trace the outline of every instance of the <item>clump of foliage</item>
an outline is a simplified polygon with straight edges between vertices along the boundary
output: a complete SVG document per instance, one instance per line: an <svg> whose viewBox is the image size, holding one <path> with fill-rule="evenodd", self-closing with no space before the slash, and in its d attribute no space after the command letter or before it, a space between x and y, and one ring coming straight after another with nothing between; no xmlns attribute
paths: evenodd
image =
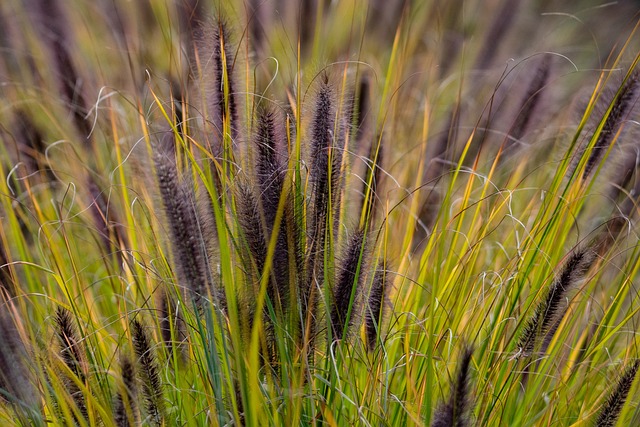
<svg viewBox="0 0 640 427"><path fill-rule="evenodd" d="M0 3L0 125L0 424L9 425L133 426L138 425L430 425L434 426L639 425L637 394L640 248L637 233L639 178L637 133L640 47L633 3L591 4L516 0L448 2L396 1L240 1L8 0Z"/></svg>

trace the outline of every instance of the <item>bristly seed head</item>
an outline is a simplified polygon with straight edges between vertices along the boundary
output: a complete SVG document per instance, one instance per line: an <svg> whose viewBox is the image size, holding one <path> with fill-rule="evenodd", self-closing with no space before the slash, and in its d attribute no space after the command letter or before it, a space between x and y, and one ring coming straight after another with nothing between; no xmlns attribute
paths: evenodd
<svg viewBox="0 0 640 427"><path fill-rule="evenodd" d="M435 412L431 427L465 427L470 425L468 417L468 412L470 404L469 399L469 370L473 351L473 347L465 347L461 356L458 366L458 371L455 383L451 384L451 393L448 401L440 405Z"/></svg>
<svg viewBox="0 0 640 427"><path fill-rule="evenodd" d="M164 419L164 407L163 386L159 371L157 360L149 338L143 326L137 319L131 321L133 345L138 362L139 367L138 372L143 384L143 394L145 399L148 421L152 424L158 426L163 425Z"/></svg>
<svg viewBox="0 0 640 427"><path fill-rule="evenodd" d="M340 340L347 336L358 314L357 312L360 302L361 285L366 268L367 262L367 256L365 236L365 230L358 230L350 238L333 293L333 304L331 312L332 335L334 339Z"/></svg>
<svg viewBox="0 0 640 427"><path fill-rule="evenodd" d="M36 380L31 369L32 364L28 350L19 333L14 321L8 313L4 312L8 307L0 307L3 311L0 315L0 356L0 400L7 401L12 405L18 418L25 421L25 425L31 425L26 419L36 420L35 416L40 413L40 401L41 397L36 385Z"/></svg>
<svg viewBox="0 0 640 427"><path fill-rule="evenodd" d="M633 106L633 101L637 95L640 72L636 71L630 76L613 101L613 104L600 132L590 154L583 174L581 179L586 180L602 159L606 151L613 141L616 134L626 118L630 110Z"/></svg>
<svg viewBox="0 0 640 427"><path fill-rule="evenodd" d="M114 421L117 427L131 427L139 424L139 418L137 404L137 390L135 366L128 357L121 358L121 379L122 383L114 405Z"/></svg>
<svg viewBox="0 0 640 427"><path fill-rule="evenodd" d="M636 376L637 372L640 367L640 360L636 359L626 369L624 373L620 377L617 384L608 397L604 405L601 409L595 424L596 427L615 427L630 390Z"/></svg>
<svg viewBox="0 0 640 427"><path fill-rule="evenodd" d="M56 313L55 321L57 338L60 349L60 356L65 364L77 379L81 382L86 382L86 377L87 367L76 328L73 322L72 314L67 310L58 306ZM81 415L85 420L89 419L85 398L83 392L72 378L67 378L64 383L69 393L77 407Z"/></svg>
<svg viewBox="0 0 640 427"><path fill-rule="evenodd" d="M380 334L381 325L384 315L385 301L389 286L390 281L386 267L385 269L386 262L381 262L376 269L373 279L368 299L368 306L366 307L365 324L368 350L372 351L375 347L377 338Z"/></svg>
<svg viewBox="0 0 640 427"><path fill-rule="evenodd" d="M545 342L549 344L565 312L560 312L560 306L568 291L572 289L583 276L595 260L595 254L591 248L583 248L573 252L564 265L560 273L551 284L547 290L544 300L538 303L533 314L529 319L521 335L517 345L519 355L530 356L535 350L545 351Z"/></svg>
<svg viewBox="0 0 640 427"><path fill-rule="evenodd" d="M173 151L173 133L165 135L170 141L163 141L156 152L154 158L160 193L170 231L172 251L178 278L183 289L187 290L198 305L212 292L215 299L221 301L212 285L211 271L209 267L203 228L196 211L193 192L188 183L180 180Z"/></svg>

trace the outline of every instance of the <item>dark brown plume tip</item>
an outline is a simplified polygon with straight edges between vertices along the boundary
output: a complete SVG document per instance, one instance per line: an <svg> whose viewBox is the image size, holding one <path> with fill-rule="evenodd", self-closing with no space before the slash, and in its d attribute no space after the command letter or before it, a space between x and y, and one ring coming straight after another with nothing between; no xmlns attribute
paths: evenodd
<svg viewBox="0 0 640 427"><path fill-rule="evenodd" d="M535 351L544 350L545 344L550 343L565 313L561 308L561 304L569 290L571 290L584 275L596 259L596 254L591 247L576 250L569 256L562 269L548 288L544 299L538 303L533 314L528 320L516 347L518 355L529 356Z"/></svg>
<svg viewBox="0 0 640 427"><path fill-rule="evenodd" d="M128 357L123 357L120 362L121 382L114 406L114 421L116 426L121 427L128 427L140 425L137 403L138 399L137 394L136 373L134 365Z"/></svg>
<svg viewBox="0 0 640 427"><path fill-rule="evenodd" d="M635 360L630 364L619 378L617 383L610 393L604 405L599 412L595 425L597 427L615 427L630 390L632 386L638 370L640 366L640 360Z"/></svg>
<svg viewBox="0 0 640 427"><path fill-rule="evenodd" d="M144 327L137 319L131 320L131 331L134 349L137 360L139 376L142 382L142 388L148 420L152 425L161 426L164 421L164 409L163 386L155 353L152 347L151 340L147 334Z"/></svg>
<svg viewBox="0 0 640 427"><path fill-rule="evenodd" d="M339 340L345 338L349 333L354 323L354 319L359 315L357 308L360 303L361 286L367 262L367 256L365 236L365 230L359 230L354 232L349 241L346 250L340 269L337 281L333 291L333 297L331 313L331 321L333 338Z"/></svg>
<svg viewBox="0 0 640 427"><path fill-rule="evenodd" d="M385 267L386 262L381 262L376 269L368 298L368 305L366 308L365 321L365 325L367 340L367 346L370 352L375 349L377 339L380 335L380 329L385 313L385 309L386 296L388 292L390 281L389 273Z"/></svg>
<svg viewBox="0 0 640 427"><path fill-rule="evenodd" d="M472 356L474 349L469 346L465 346L458 364L458 369L455 383L452 383L450 396L448 401L442 404L436 409L431 427L465 427L470 425L469 417L468 413L470 408L469 389L469 373Z"/></svg>

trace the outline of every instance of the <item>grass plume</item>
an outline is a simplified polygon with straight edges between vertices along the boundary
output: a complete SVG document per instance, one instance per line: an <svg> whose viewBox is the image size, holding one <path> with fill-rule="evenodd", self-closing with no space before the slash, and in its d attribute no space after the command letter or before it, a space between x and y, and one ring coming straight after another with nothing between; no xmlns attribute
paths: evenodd
<svg viewBox="0 0 640 427"><path fill-rule="evenodd" d="M43 422L40 414L41 399L33 369L29 367L31 358L25 344L21 338L16 325L8 312L8 307L6 303L2 307L3 311L0 315L0 398L10 403L18 420L27 425L34 423Z"/></svg>
<svg viewBox="0 0 640 427"><path fill-rule="evenodd" d="M550 342L558 325L565 313L560 307L567 294L583 276L595 259L595 253L589 248L582 248L574 251L568 258L559 274L546 290L545 296L536 306L534 312L527 322L521 334L516 347L519 353L527 356L538 350L542 350L543 342Z"/></svg>
<svg viewBox="0 0 640 427"><path fill-rule="evenodd" d="M470 383L469 372L473 351L472 347L467 346L463 350L458 363L458 367L455 382L451 384L451 389L449 398L447 402L440 405L435 412L431 426L434 427L465 427L471 425L468 414L470 408L469 393Z"/></svg>
<svg viewBox="0 0 640 427"><path fill-rule="evenodd" d="M311 277L305 300L309 299L308 293L313 286L322 285L324 277L323 257L327 240L327 233L331 233L337 214L330 218L331 214L339 211L338 205L340 186L340 166L342 162L342 146L337 129L336 112L333 97L333 90L326 79L320 86L315 102L315 109L311 127L310 144L310 155L312 162L310 171L311 193L311 213L307 220L307 226L310 239L307 270Z"/></svg>
<svg viewBox="0 0 640 427"><path fill-rule="evenodd" d="M144 420L152 425L161 426L164 422L164 409L163 384L160 376L158 363L153 349L151 340L148 335L142 323L135 319L131 321L131 332L133 345L137 361L137 371L142 383L142 391L144 398L147 418Z"/></svg>
<svg viewBox="0 0 640 427"><path fill-rule="evenodd" d="M594 169L600 162L606 151L614 139L616 134L626 118L627 114L633 106L633 102L638 92L638 80L640 76L639 72L633 72L616 95L605 118L603 118L604 122L589 156L581 179L585 180L589 177Z"/></svg>
<svg viewBox="0 0 640 427"><path fill-rule="evenodd" d="M595 427L614 427L617 422L628 395L636 376L640 364L640 360L635 360L626 368L624 372L619 378L617 383L608 396L604 405L600 410L595 423Z"/></svg>
<svg viewBox="0 0 640 427"><path fill-rule="evenodd" d="M380 336L381 326L385 313L386 296L389 290L390 282L389 273L386 267L387 262L381 262L376 269L373 278L368 298L368 304L365 310L365 327L367 339L367 346L370 351L374 350L378 337Z"/></svg>
<svg viewBox="0 0 640 427"><path fill-rule="evenodd" d="M363 273L367 267L367 256L365 236L365 230L359 230L354 232L349 241L340 269L337 281L333 292L333 296L331 316L332 334L333 338L339 340L347 337L354 323L354 320L358 317L357 308L360 304L360 297L363 277Z"/></svg>
<svg viewBox="0 0 640 427"><path fill-rule="evenodd" d="M72 118L73 123L80 137L88 144L91 138L91 122L87 119L88 105L83 87L83 81L74 63L69 46L71 42L67 29L69 26L62 5L59 0L34 0L37 6L32 9L43 41L52 56L52 61L60 93Z"/></svg>
<svg viewBox="0 0 640 427"><path fill-rule="evenodd" d="M516 143L525 135L529 128L536 113L540 106L541 99L549 78L551 63L551 55L545 54L540 61L523 97L521 101L517 116L509 132L510 136Z"/></svg>
<svg viewBox="0 0 640 427"><path fill-rule="evenodd" d="M154 157L157 178L162 202L169 227L171 246L178 279L183 288L199 305L203 300L214 291L210 279L211 275L202 230L195 207L194 196L186 181L181 181L177 168L174 150L174 134L167 134L159 146Z"/></svg>
<svg viewBox="0 0 640 427"><path fill-rule="evenodd" d="M186 326L183 317L179 311L180 306L172 296L165 290L160 294L160 315L159 320L162 339L167 349L169 355L177 354L180 360L184 359L184 346L187 339Z"/></svg>
<svg viewBox="0 0 640 427"><path fill-rule="evenodd" d="M138 399L137 392L136 375L135 366L128 357L122 357L120 364L121 382L120 387L120 391L118 392L114 406L114 420L117 427L129 427L139 425L139 418L137 404Z"/></svg>
<svg viewBox="0 0 640 427"><path fill-rule="evenodd" d="M82 390L76 383L86 384L87 379L86 374L88 369L84 354L84 350L74 322L73 315L66 308L58 307L56 311L55 320L55 331L58 344L60 351L60 357L75 378L66 378L65 385L69 394L77 408L83 420L89 420L85 396Z"/></svg>

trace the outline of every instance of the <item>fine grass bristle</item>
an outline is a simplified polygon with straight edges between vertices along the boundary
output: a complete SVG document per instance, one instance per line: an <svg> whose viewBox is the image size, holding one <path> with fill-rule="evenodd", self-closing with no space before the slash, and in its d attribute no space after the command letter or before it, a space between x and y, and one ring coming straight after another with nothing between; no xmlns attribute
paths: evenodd
<svg viewBox="0 0 640 427"><path fill-rule="evenodd" d="M122 357L120 364L121 382L119 385L119 389L114 406L114 421L117 427L129 427L139 425L139 417L137 405L138 398L137 393L136 375L135 366L128 357Z"/></svg>
<svg viewBox="0 0 640 427"><path fill-rule="evenodd" d="M323 229L329 203L329 195L335 195L336 185L339 180L339 169L334 166L340 164L341 152L335 143L337 142L335 133L336 125L332 87L327 83L323 83L319 88L316 100L310 138L311 157L312 161L311 170L311 180L313 187L314 215L313 221L318 230L318 235Z"/></svg>
<svg viewBox="0 0 640 427"><path fill-rule="evenodd" d="M464 427L472 425L469 419L470 402L469 391L469 372L471 360L474 351L472 347L466 346L463 351L458 364L457 375L455 381L451 385L450 397L447 402L442 404L435 410L431 427Z"/></svg>
<svg viewBox="0 0 640 427"><path fill-rule="evenodd" d="M640 360L635 360L626 368L624 372L619 378L617 383L610 393L604 405L599 412L598 416L595 423L595 427L614 427L617 423L619 417L640 366Z"/></svg>
<svg viewBox="0 0 640 427"><path fill-rule="evenodd" d="M262 309L265 322L265 332L267 343L270 348L273 344L273 324L278 321L273 316L280 318L288 309L287 305L289 289L288 279L275 269L282 268L280 259L286 259L287 253L277 253L287 249L276 245L276 255L272 260L270 265L266 264L268 251L269 237L263 225L264 217L260 209L258 202L250 189L244 185L238 185L237 205L238 221L241 228L242 238L242 246L241 253L244 258L244 265L253 297L249 299L249 312L254 313L255 296L259 294L263 275L268 274L266 293L266 300ZM267 359L272 360L273 356L267 355ZM250 315L251 318L255 313Z"/></svg>
<svg viewBox="0 0 640 427"><path fill-rule="evenodd" d="M160 426L164 424L165 410L165 406L163 392L163 384L160 375L158 363L152 345L151 341L143 325L137 319L131 320L131 332L134 350L137 360L137 371L142 383L142 392L144 397L146 412L146 417L145 421L153 425Z"/></svg>
<svg viewBox="0 0 640 427"><path fill-rule="evenodd" d="M577 283L583 276L595 260L595 254L591 248L582 248L574 251L565 263L560 273L553 281L546 291L545 297L537 305L532 316L528 320L518 341L516 348L520 355L529 356L536 350L544 352L545 342L549 343L553 337L560 322L565 313L561 309L561 304L570 290L574 288Z"/></svg>

